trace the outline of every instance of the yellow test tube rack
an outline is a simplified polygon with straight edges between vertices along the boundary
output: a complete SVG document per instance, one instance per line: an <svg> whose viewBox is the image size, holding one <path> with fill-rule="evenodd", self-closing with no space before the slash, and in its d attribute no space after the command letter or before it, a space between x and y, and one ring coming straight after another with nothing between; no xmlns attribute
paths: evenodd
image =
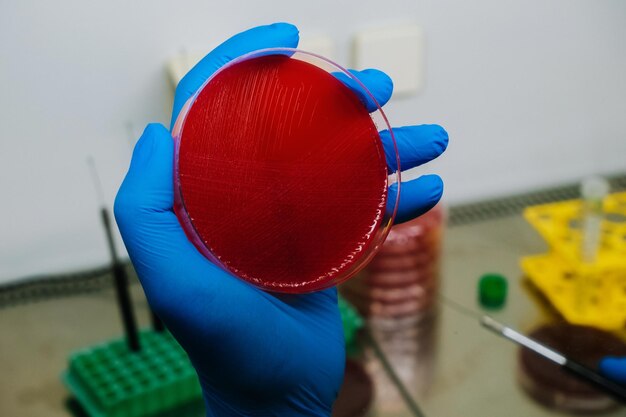
<svg viewBox="0 0 626 417"><path fill-rule="evenodd" d="M597 254L592 262L583 261L581 251L583 236L583 200L572 200L528 207L524 212L524 217L540 234L550 247L549 253L524 257L521 261L521 268L533 284L540 290L567 321L574 324L587 325L607 330L623 329L626 325L626 192L609 194L603 201L603 217L600 227L600 236Z"/></svg>

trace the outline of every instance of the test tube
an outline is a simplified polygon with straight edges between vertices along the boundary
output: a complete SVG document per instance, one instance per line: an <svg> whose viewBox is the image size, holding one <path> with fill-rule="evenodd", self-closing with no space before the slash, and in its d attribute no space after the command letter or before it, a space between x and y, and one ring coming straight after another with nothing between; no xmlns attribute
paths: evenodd
<svg viewBox="0 0 626 417"><path fill-rule="evenodd" d="M609 184L604 178L598 177L592 177L583 181L581 185L581 194L583 202L582 221L582 237L581 258L584 263L591 264L595 262L601 238L601 225L603 217L603 203L604 199L609 192Z"/></svg>
<svg viewBox="0 0 626 417"><path fill-rule="evenodd" d="M581 236L580 259L583 264L582 272L578 279L576 287L576 304L579 312L584 314L587 310L590 298L590 291L595 287L592 285L595 278L594 267L601 242L602 232L601 226L604 215L603 212L603 203L604 199L609 192L609 184L604 178L598 177L591 177L583 181L581 185L582 208L581 213Z"/></svg>

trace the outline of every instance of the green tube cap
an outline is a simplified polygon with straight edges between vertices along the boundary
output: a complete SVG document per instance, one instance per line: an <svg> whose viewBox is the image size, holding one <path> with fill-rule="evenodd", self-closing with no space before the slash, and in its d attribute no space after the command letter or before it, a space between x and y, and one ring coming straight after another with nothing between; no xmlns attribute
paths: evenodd
<svg viewBox="0 0 626 417"><path fill-rule="evenodd" d="M507 294L508 286L506 278L503 275L492 273L482 275L479 281L478 292L480 304L484 307L493 309L500 308L505 304Z"/></svg>

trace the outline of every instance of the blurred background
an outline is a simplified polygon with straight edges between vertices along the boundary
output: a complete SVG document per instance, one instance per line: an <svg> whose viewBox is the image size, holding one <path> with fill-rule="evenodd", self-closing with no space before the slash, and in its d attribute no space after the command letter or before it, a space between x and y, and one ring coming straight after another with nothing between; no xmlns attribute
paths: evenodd
<svg viewBox="0 0 626 417"><path fill-rule="evenodd" d="M392 125L439 123L450 133L450 148L440 159L410 174L433 172L442 176L446 187L443 203L428 227L435 227L436 237L426 228L412 237L432 243L437 285L448 298L474 309L484 308L476 299L477 279L487 272L497 272L509 278L509 298L499 317L525 330L554 317L564 317L546 295L535 296L519 265L522 256L546 252L555 242L536 232L520 215L526 206L578 198L578 183L589 176L609 177L613 192L624 189L626 170L626 2L620 0L396 1L286 1L124 1L88 2L65 0L49 1L0 2L0 118L3 127L0 145L0 286L5 308L0 311L0 328L4 330L2 354L8 368L21 347L39 359L43 377L33 369L16 378L29 389L0 393L0 415L64 415L84 412L63 406L67 393L58 378L71 351L122 334L107 277L83 285L96 292L66 299L79 305L64 309L63 288L54 287L55 276L105 276L110 260L98 213L99 203L85 160L91 155L96 161L107 205L111 207L129 163L133 145L149 121L169 125L174 87L181 70L233 34L253 26L279 21L291 22L299 27L304 49L317 51L347 67L376 67L398 77L398 92L384 109ZM424 402L427 415L500 415L516 403L521 415L552 415L553 409L540 405L521 393L514 375L516 348L471 326L452 312L437 314L436 324L425 325L421 315L390 336L389 323L370 328L371 316L386 310L371 306L377 297L361 287L344 290L379 343L395 339L393 346L382 347L383 361L372 346L360 353L375 384L379 415L418 415L401 399L407 388L414 401ZM25 305L18 289L37 281L46 283L55 300ZM142 324L148 323L148 313L139 287L131 286ZM399 350L395 364L401 387L387 367ZM81 294L76 280L64 289ZM123 260L126 256L118 233L114 233ZM83 318L71 317L77 310L88 311ZM99 317L103 323L90 325L90 317ZM507 383L490 377L500 373ZM610 331L620 337L621 326Z"/></svg>
<svg viewBox="0 0 626 417"><path fill-rule="evenodd" d="M358 33L416 23L424 33L422 89L394 98L385 109L392 124L439 123L448 130L453 144L444 156L427 170L439 173L446 183L446 200L452 204L511 194L580 179L591 173L614 173L623 170L626 151L626 55L624 51L626 5L621 1L444 1L342 2L320 1L309 3L286 1L258 2L162 1L111 1L91 3L62 0L51 2L2 2L0 24L2 143L0 169L2 240L0 244L0 281L4 282L35 274L106 263L106 250L96 217L97 202L85 162L87 155L95 156L108 203L112 202L127 168L133 144L149 121L169 124L173 91L165 64L185 51L205 53L234 33L267 22L288 21L297 25L303 38L326 36L332 41L332 58L346 66L354 65L354 41ZM409 53L398 47L397 54Z"/></svg>

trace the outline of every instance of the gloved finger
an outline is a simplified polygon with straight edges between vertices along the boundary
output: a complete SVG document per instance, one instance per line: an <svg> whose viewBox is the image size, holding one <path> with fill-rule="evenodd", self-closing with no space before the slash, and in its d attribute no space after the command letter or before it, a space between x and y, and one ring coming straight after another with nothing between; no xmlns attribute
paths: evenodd
<svg viewBox="0 0 626 417"><path fill-rule="evenodd" d="M269 25L256 27L235 35L220 45L208 54L183 77L177 86L172 115L171 126L172 127L183 105L215 71L228 62L242 55L259 49L283 47L290 48L296 48L299 40L299 33L296 27L288 23L276 23Z"/></svg>
<svg viewBox="0 0 626 417"><path fill-rule="evenodd" d="M418 166L428 162L436 158L446 150L448 143L448 134L441 126L432 124L430 125L422 125L393 128L394 136L400 158L400 166L402 170L407 170ZM389 170L393 172L397 169L397 161L395 157L395 151L389 130L380 131L380 135L384 148Z"/></svg>
<svg viewBox="0 0 626 417"><path fill-rule="evenodd" d="M400 194L395 222L397 224L411 220L425 213L437 204L443 193L443 182L439 176L435 175L424 175L419 178L401 183ZM389 190L389 197L387 207L391 211L396 201L397 184L392 184Z"/></svg>
<svg viewBox="0 0 626 417"><path fill-rule="evenodd" d="M616 381L621 383L626 384L626 357L604 357L600 362L599 367L601 372L608 377Z"/></svg>
<svg viewBox="0 0 626 417"><path fill-rule="evenodd" d="M341 81L355 93L366 107L369 112L377 111L378 106L382 107L388 102L392 95L393 89L393 83L390 77L385 73L376 69L368 69L360 71L350 69L348 71L358 79L363 85L360 84L344 73L337 72L332 74ZM363 86L372 94L367 93Z"/></svg>
<svg viewBox="0 0 626 417"><path fill-rule="evenodd" d="M176 216L172 210L174 199L173 178L174 143L167 129L159 124L149 124L135 147L130 167L117 195L114 208L115 217L126 247L150 302L165 321L169 312L159 306L172 305L179 305L187 303L191 293L199 293L198 282L205 286L201 290L210 294L215 290L208 286L220 284L223 288L219 291L227 291L225 279L217 279L218 274L235 280L201 255L187 238ZM175 278L184 276L184 283Z"/></svg>

